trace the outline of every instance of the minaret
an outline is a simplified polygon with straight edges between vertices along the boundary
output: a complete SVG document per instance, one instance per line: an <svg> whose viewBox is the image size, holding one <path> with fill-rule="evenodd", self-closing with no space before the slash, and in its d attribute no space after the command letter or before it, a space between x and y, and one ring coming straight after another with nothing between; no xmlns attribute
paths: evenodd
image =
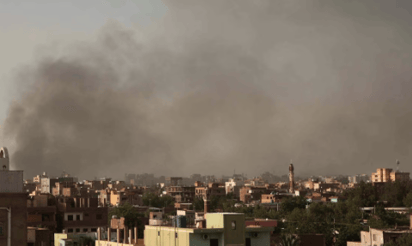
<svg viewBox="0 0 412 246"><path fill-rule="evenodd" d="M293 194L294 192L294 167L292 163L289 166L289 192Z"/></svg>
<svg viewBox="0 0 412 246"><path fill-rule="evenodd" d="M10 170L9 167L9 157L7 148L3 147L1 148L0 149L0 170L2 170L6 171Z"/></svg>

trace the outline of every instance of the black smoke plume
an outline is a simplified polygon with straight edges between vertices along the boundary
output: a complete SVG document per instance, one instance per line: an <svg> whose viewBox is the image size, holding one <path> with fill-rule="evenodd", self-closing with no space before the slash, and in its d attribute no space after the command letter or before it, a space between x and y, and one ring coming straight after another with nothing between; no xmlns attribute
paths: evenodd
<svg viewBox="0 0 412 246"><path fill-rule="evenodd" d="M165 1L169 9L163 18L147 28L127 28L114 21L109 21L102 29L94 42L74 44L62 50L50 50L38 58L38 62L22 68L15 78L15 86L21 90L18 98L11 105L3 130L6 145L10 147L14 169L23 169L27 177L46 171L53 174L60 174L63 170L83 178L102 176L120 177L125 173L152 172L166 176L196 173L222 175L236 171L257 175L267 170L281 175L287 172L289 161L293 159L297 174L334 174L369 173L378 167L395 167L395 159L401 159L401 169L410 171L412 134L412 82L411 1L371 1L315 1L188 1Z"/></svg>

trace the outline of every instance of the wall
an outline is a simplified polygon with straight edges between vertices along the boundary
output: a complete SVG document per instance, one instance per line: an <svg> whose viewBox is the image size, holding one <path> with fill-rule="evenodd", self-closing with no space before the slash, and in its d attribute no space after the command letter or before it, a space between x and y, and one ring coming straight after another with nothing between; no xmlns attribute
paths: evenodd
<svg viewBox="0 0 412 246"><path fill-rule="evenodd" d="M190 239L190 245L203 246L210 246L210 239L218 239L219 246L223 246L223 233L208 233L206 234L210 237L209 238L208 240L203 239L203 235L205 234L197 233L195 234L190 234L189 241Z"/></svg>
<svg viewBox="0 0 412 246"><path fill-rule="evenodd" d="M60 246L60 239L67 239L68 237L68 235L67 234L59 233L55 233L54 236L54 246Z"/></svg>
<svg viewBox="0 0 412 246"><path fill-rule="evenodd" d="M180 228L168 227L150 226L146 226L144 233L144 242L145 246L173 246L177 245L182 246L189 246L190 242L189 233L193 233L193 229ZM177 238L175 238L175 233L177 233ZM160 233L160 237L159 234L157 234Z"/></svg>
<svg viewBox="0 0 412 246"><path fill-rule="evenodd" d="M361 242L347 242L347 246L363 246Z"/></svg>
<svg viewBox="0 0 412 246"><path fill-rule="evenodd" d="M224 219L224 241L225 245L229 244L233 244L244 245L245 243L245 219L244 214L225 214L223 215ZM235 229L232 228L232 224L234 221L235 225Z"/></svg>
<svg viewBox="0 0 412 246"><path fill-rule="evenodd" d="M0 192L13 192L11 193L23 192L23 171L0 171Z"/></svg>
<svg viewBox="0 0 412 246"><path fill-rule="evenodd" d="M270 246L270 233L266 232L268 233L258 233L258 237L248 237L251 238L251 245L268 246Z"/></svg>
<svg viewBox="0 0 412 246"><path fill-rule="evenodd" d="M0 207L11 207L12 211L11 216L11 244L14 246L27 246L27 193L0 193ZM7 210L0 210L0 223L3 224L3 235L0 239L0 245L7 245L8 215Z"/></svg>

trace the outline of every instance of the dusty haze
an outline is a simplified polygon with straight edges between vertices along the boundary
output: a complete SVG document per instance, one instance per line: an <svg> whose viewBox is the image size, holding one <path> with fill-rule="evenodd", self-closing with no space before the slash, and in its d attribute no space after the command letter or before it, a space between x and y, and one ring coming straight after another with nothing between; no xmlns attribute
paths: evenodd
<svg viewBox="0 0 412 246"><path fill-rule="evenodd" d="M169 10L163 18L147 28L128 28L109 20L98 33L94 42L76 43L62 50L50 49L41 51L36 64L28 64L15 75L15 85L20 95L11 105L3 130L5 145L10 147L13 169L24 169L26 178L45 171L58 175L64 170L81 178L100 176L122 177L126 173L152 172L159 175L230 174L234 170L254 175L269 171L280 175L287 172L289 162L292 158L298 175L370 173L377 167L395 167L395 159L401 160L401 170L410 171L412 135L412 80L411 1L366 0L362 1L262 1L164 1Z"/></svg>

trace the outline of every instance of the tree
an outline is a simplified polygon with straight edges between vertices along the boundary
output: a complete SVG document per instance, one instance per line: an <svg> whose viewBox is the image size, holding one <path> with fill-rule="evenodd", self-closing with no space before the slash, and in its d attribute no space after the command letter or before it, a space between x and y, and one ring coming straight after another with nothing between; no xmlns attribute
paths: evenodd
<svg viewBox="0 0 412 246"><path fill-rule="evenodd" d="M90 237L85 236L81 236L79 239L79 245L82 246L94 246L95 242L95 239L94 239Z"/></svg>
<svg viewBox="0 0 412 246"><path fill-rule="evenodd" d="M290 235L285 235L285 234L281 236L281 241L280 246L296 246L300 245L300 239L294 236Z"/></svg>
<svg viewBox="0 0 412 246"><path fill-rule="evenodd" d="M298 197L289 197L282 199L281 208L282 212L286 214L290 213L296 208L303 209L307 208L306 207L307 202L305 198L300 196L296 196Z"/></svg>
<svg viewBox="0 0 412 246"><path fill-rule="evenodd" d="M403 200L404 205L407 207L412 207L412 191L410 192L409 192Z"/></svg>
<svg viewBox="0 0 412 246"><path fill-rule="evenodd" d="M119 218L124 217L125 219L125 225L130 228L137 227L138 229L139 237L142 238L143 236L144 226L141 220L141 218L145 216L144 215L137 212L133 207L133 206L126 202L124 204L114 208L110 209L109 214L109 220L108 222L110 226L110 222L113 215L116 215L118 219Z"/></svg>
<svg viewBox="0 0 412 246"><path fill-rule="evenodd" d="M408 246L412 245L412 234L405 234L396 239L396 241L392 241L388 243L385 243L384 246Z"/></svg>

